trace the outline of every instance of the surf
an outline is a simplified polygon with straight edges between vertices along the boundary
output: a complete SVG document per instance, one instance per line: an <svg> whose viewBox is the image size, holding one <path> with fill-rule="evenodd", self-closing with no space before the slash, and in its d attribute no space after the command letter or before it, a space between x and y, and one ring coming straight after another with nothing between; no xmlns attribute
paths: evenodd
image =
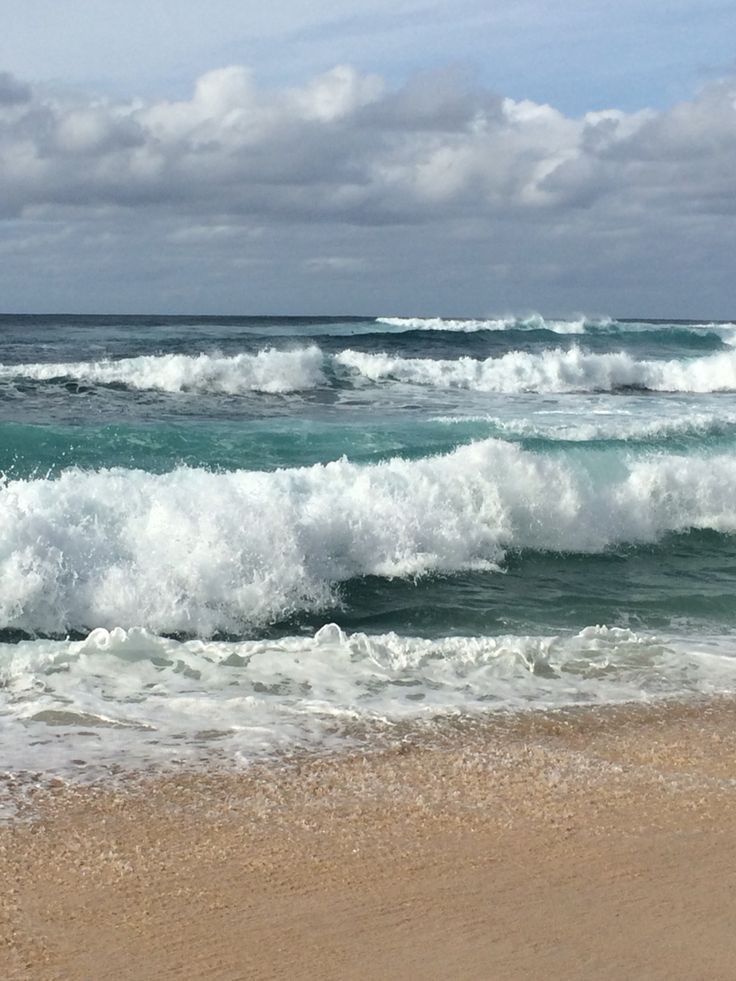
<svg viewBox="0 0 736 981"><path fill-rule="evenodd" d="M537 353L512 351L497 357L478 359L467 357L452 359L406 358L380 353L369 353L348 349L335 356L335 361L356 375L375 383L395 382L431 388L510 394L536 392L563 393L587 393L632 391L707 393L736 391L736 351L726 351L703 357L665 360L637 360L624 351L600 354L590 353L578 346L565 350L556 348Z"/></svg>
<svg viewBox="0 0 736 981"><path fill-rule="evenodd" d="M315 345L287 351L266 347L253 354L241 353L231 356L201 353L196 355L178 354L151 355L113 360L61 363L34 363L0 366L0 379L30 379L36 381L70 380L97 385L119 385L130 389L159 391L168 393L199 392L232 395L254 392L281 394L312 389L325 383L322 352Z"/></svg>
<svg viewBox="0 0 736 981"><path fill-rule="evenodd" d="M612 452L585 455L536 453L502 440L488 439L462 446L449 453L415 460L396 458L364 466L344 459L302 468L222 473L182 467L161 475L126 469L66 470L56 479L5 480L0 488L0 628L55 634L97 626L146 626L155 631L210 636L218 632L238 633L305 611L339 606L339 584L361 577L417 577L471 570L501 571L510 550L600 553L619 543L656 542L668 533L705 528L724 535L736 532L732 490L736 480L736 457L732 454L691 455Z"/></svg>

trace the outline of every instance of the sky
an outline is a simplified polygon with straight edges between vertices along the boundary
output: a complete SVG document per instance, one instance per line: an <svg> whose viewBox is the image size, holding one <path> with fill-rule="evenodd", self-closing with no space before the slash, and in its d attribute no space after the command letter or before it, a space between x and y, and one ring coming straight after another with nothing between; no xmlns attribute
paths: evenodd
<svg viewBox="0 0 736 981"><path fill-rule="evenodd" d="M0 0L3 29L0 39L0 308L9 312L296 313L476 316L531 313L736 319L732 258L736 241L736 4L712 1L552 0L424 2L413 0L288 0L268 5L231 0L127 0L32 0L22 5Z"/></svg>

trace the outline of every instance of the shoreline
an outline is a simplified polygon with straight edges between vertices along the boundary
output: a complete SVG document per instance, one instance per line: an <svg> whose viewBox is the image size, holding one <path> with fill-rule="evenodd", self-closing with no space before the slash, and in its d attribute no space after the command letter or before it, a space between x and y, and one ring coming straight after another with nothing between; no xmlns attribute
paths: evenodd
<svg viewBox="0 0 736 981"><path fill-rule="evenodd" d="M736 956L732 922L736 885L736 698L717 698L524 713L407 729L384 747L255 764L243 772L190 771L105 785L45 784L32 793L32 816L0 826L0 975L7 978L402 978L731 978Z"/></svg>

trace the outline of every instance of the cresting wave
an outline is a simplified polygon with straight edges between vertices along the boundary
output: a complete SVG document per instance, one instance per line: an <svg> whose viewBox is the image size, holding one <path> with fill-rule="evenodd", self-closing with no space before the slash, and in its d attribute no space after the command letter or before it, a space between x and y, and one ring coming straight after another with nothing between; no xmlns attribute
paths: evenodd
<svg viewBox="0 0 736 981"><path fill-rule="evenodd" d="M156 390L170 393L192 391L235 395L250 392L279 394L311 389L325 383L322 352L314 345L302 349L290 350L264 349L254 354L243 353L234 356L165 354L92 362L4 365L0 366L0 378L10 379L21 378L43 381L66 379L91 384L117 384L139 390Z"/></svg>
<svg viewBox="0 0 736 981"><path fill-rule="evenodd" d="M199 354L195 356L176 354L144 356L113 361L0 365L0 379L70 380L91 384L119 384L132 389L168 392L194 392L235 395L253 392L276 394L311 390L334 382L333 372L376 383L395 382L428 387L502 393L545 392L555 393L615 391L628 388L653 391L705 393L736 390L736 351L728 350L704 357L664 360L637 360L624 352L597 354L575 347L568 350L548 349L535 353L512 351L498 357L479 360L465 356L454 359L409 358L347 349L335 355L326 355L315 344L305 348L290 350L267 348L253 354L243 353L231 356Z"/></svg>
<svg viewBox="0 0 736 981"><path fill-rule="evenodd" d="M448 331L465 332L519 330L544 330L564 334L583 334L588 327L608 327L616 323L609 318L590 320L583 317L573 320L547 320L537 313L525 318L509 317L482 319L419 318L381 317L376 318L376 322L396 328L409 330Z"/></svg>
<svg viewBox="0 0 736 981"><path fill-rule="evenodd" d="M513 351L496 358L481 360L464 357L452 360L396 357L381 353L366 353L349 349L335 356L339 364L374 382L389 381L440 388L506 393L537 392L563 393L616 391L627 388L666 392L688 392L705 393L736 390L736 351L725 351L702 358L663 360L636 360L624 352L593 354L573 346L570 350L552 349L537 353Z"/></svg>
<svg viewBox="0 0 736 981"><path fill-rule="evenodd" d="M586 457L537 454L493 438L462 447L449 454L412 461L397 459L364 466L344 460L308 468L263 472L216 473L182 468L160 476L134 470L66 471L58 478L6 481L0 489L0 627L52 634L95 626L142 625L156 631L208 636L217 632L238 633L302 610L323 610L336 602L335 584L363 576L397 577L473 569L499 569L509 548L597 553L618 542L655 542L665 534L696 528L735 533L736 515L732 489L736 483L736 458L732 455L657 455L633 457L623 452Z"/></svg>
<svg viewBox="0 0 736 981"><path fill-rule="evenodd" d="M634 445L638 443L665 442L671 439L691 440L699 443L710 438L736 436L736 412L693 412L689 406L685 414L670 417L638 418L622 413L599 413L591 419L582 413L560 415L555 413L524 419L506 419L488 414L441 416L430 416L427 421L449 427L461 427L467 425L489 426L502 438L540 439L557 442L591 443L603 441L625 442Z"/></svg>
<svg viewBox="0 0 736 981"><path fill-rule="evenodd" d="M525 317L507 317L483 319L424 318L416 317L377 317L376 322L398 330L459 332L464 333L475 333L481 331L505 331L512 330L545 331L561 334L583 334L588 333L621 334L645 332L650 333L659 331L664 335L674 330L687 332L716 334L726 343L736 343L736 324L729 322L679 323L673 326L644 321L618 321L610 317L590 318L581 316L571 320L547 319L537 313Z"/></svg>

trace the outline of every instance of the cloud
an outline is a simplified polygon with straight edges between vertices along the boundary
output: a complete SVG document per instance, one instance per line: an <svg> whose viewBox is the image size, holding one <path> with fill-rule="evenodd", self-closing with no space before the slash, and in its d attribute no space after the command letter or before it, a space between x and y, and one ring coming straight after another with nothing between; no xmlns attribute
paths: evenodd
<svg viewBox="0 0 736 981"><path fill-rule="evenodd" d="M0 106L14 105L30 101L31 95L31 88L16 79L8 72L0 72Z"/></svg>
<svg viewBox="0 0 736 981"><path fill-rule="evenodd" d="M503 98L455 70L420 74L398 88L376 75L341 65L298 86L264 89L247 67L231 66L204 73L185 100L118 101L48 88L32 88L6 74L0 76L0 216L17 228L35 222L56 222L59 227L97 227L117 241L145 225L148 237L181 258L182 250L237 251L240 267L258 260L242 253L257 240L264 247L282 229L298 270L310 277L380 269L382 259L372 230L383 235L384 249L399 248L385 236L422 228L424 242L413 245L417 255L432 241L437 256L475 248L494 275L509 275L516 261L540 282L566 279L559 266L566 250L583 269L593 243L625 242L634 269L640 243L670 228L701 242L736 210L736 83L731 78L705 87L692 98L665 110L628 113L615 108L572 117L547 104ZM671 254L666 261L670 276L680 264Z"/></svg>
<svg viewBox="0 0 736 981"><path fill-rule="evenodd" d="M215 213L236 221L248 218L385 224L433 222L461 217L593 206L619 196L628 207L711 209L729 206L736 169L736 85L727 82L711 85L693 99L662 112L596 112L572 119L549 105L500 98L447 72L415 78L399 89L389 90L381 79L341 65L296 88L261 90L248 69L235 65L201 75L189 100L121 103L34 91L8 75L0 76L0 157L4 178L0 198L4 215L21 216L33 206L152 208L184 214Z"/></svg>
<svg viewBox="0 0 736 981"><path fill-rule="evenodd" d="M363 259L347 256L316 256L305 260L304 267L315 274L335 275L360 273L366 270L366 263Z"/></svg>

